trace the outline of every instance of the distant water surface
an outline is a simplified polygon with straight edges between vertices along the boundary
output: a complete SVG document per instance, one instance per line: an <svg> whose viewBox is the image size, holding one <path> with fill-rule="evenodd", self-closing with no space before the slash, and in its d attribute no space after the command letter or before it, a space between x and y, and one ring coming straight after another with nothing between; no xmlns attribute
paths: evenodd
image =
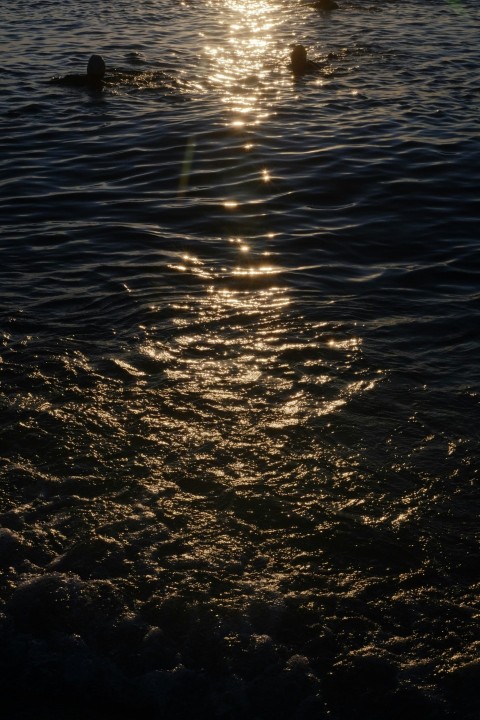
<svg viewBox="0 0 480 720"><path fill-rule="evenodd" d="M382 720L400 718L472 720L479 716L478 599L480 271L478 209L480 180L478 4L473 1L338 2L339 8L328 13L296 0L249 0L94 2L13 0L1 6L0 213L0 382L0 689L6 719L63 717ZM49 84L51 77L83 72L92 51L104 55L109 69L103 91ZM291 46L305 43L319 71L295 79L287 65Z"/></svg>

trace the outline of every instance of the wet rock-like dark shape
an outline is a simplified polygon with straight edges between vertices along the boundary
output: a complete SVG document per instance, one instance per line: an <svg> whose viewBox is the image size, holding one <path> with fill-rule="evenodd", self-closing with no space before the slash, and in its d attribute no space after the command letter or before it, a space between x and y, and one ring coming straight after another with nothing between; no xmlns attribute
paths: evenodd
<svg viewBox="0 0 480 720"><path fill-rule="evenodd" d="M356 718L388 716L388 708L392 706L391 695L395 690L398 682L396 665L386 656L380 653L375 654L370 653L352 653L345 659L335 664L331 672L326 676L324 684L325 696L331 706L339 709L356 707L357 714L348 717Z"/></svg>
<svg viewBox="0 0 480 720"><path fill-rule="evenodd" d="M0 528L0 568L7 568L19 562L24 555L22 538L18 533L6 528Z"/></svg>
<svg viewBox="0 0 480 720"><path fill-rule="evenodd" d="M136 684L139 701L143 706L148 718L159 717L167 719L186 720L193 717L201 719L215 716L214 704L210 695L208 682L202 674L194 672L180 664L170 672L158 671L146 674L136 679Z"/></svg>
<svg viewBox="0 0 480 720"><path fill-rule="evenodd" d="M277 620L276 626L276 630L279 637L284 642L289 643L309 640L312 636L311 628L319 623L321 619L318 610L313 603L311 603L300 595L296 597L293 595L286 598L285 604Z"/></svg>
<svg viewBox="0 0 480 720"><path fill-rule="evenodd" d="M465 664L450 671L445 678L448 696L454 707L460 705L469 713L468 718L475 718L480 717L480 660L474 660Z"/></svg>
<svg viewBox="0 0 480 720"><path fill-rule="evenodd" d="M95 535L79 542L74 545L62 555L54 560L51 564L51 568L56 570L73 572L83 578L99 578L123 575L128 570L125 562L123 546L117 541L110 538Z"/></svg>
<svg viewBox="0 0 480 720"><path fill-rule="evenodd" d="M50 573L18 586L13 594L8 605L8 609L18 630L40 637L47 636L53 632L69 633L76 632L83 636L97 636L99 631L110 624L110 619L119 613L120 607L116 594L110 583L98 581L87 584L78 578L58 573Z"/></svg>
<svg viewBox="0 0 480 720"><path fill-rule="evenodd" d="M207 602L190 601L173 594L166 597L154 595L144 604L141 610L141 615L147 622L161 630L162 635L155 638L155 635L150 642L146 637L147 647L153 642L161 647L162 657L158 667L166 666L173 653L180 653L184 659L191 666L218 670L222 663L224 643L223 632L213 609Z"/></svg>
<svg viewBox="0 0 480 720"><path fill-rule="evenodd" d="M242 674L246 677L252 677L260 672L264 672L270 668L275 667L279 661L279 653L271 637L267 635L252 635L249 640L244 652L242 660Z"/></svg>
<svg viewBox="0 0 480 720"><path fill-rule="evenodd" d="M334 633L324 626L316 625L311 628L310 633L310 637L304 645L304 649L308 654L314 667L323 674L329 670L338 651L338 643Z"/></svg>
<svg viewBox="0 0 480 720"><path fill-rule="evenodd" d="M295 655L288 659L284 669L277 667L268 669L262 673L257 673L256 677L248 686L247 691L252 710L252 715L264 718L288 719L293 718L307 718L312 715L307 709L318 708L320 697L320 682L311 670L307 657ZM322 716L317 714L318 720L321 720Z"/></svg>
<svg viewBox="0 0 480 720"><path fill-rule="evenodd" d="M167 627L172 630L183 627L185 628L188 622L188 618L191 613L189 604L182 597L175 595L169 595L165 596L157 595L152 595L142 607L141 612L143 617L152 624L162 628Z"/></svg>
<svg viewBox="0 0 480 720"><path fill-rule="evenodd" d="M9 605L9 609L18 629L40 635L56 630L64 630L69 631L73 630L72 611L77 601L81 588L76 580L54 573L43 576L19 586L13 595Z"/></svg>
<svg viewBox="0 0 480 720"><path fill-rule="evenodd" d="M421 690L419 687L401 687L392 694L387 696L385 706L388 707L388 714L389 720L403 720L406 718L420 718L423 720L457 720L456 715L449 712L448 708L445 703L441 699ZM461 720L467 720L463 716Z"/></svg>
<svg viewBox="0 0 480 720"><path fill-rule="evenodd" d="M149 629L144 636L140 647L137 654L137 667L140 672L147 674L151 672L169 670L173 669L178 662L178 647L167 639L164 632L159 628L154 627Z"/></svg>

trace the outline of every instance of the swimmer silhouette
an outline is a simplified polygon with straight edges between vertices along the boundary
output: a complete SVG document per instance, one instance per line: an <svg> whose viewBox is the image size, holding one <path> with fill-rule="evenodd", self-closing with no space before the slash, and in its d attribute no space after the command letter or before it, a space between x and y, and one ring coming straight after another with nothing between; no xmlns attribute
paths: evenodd
<svg viewBox="0 0 480 720"><path fill-rule="evenodd" d="M151 71L147 70L136 70L121 68L111 68L107 71L104 59L99 55L92 55L88 62L86 74L71 74L53 77L48 81L52 84L75 88L83 88L88 90L99 91L117 86L124 86L132 88L152 88L173 91L175 87L175 80L164 72L160 70ZM137 54L129 53L126 58L132 63L132 57L137 59ZM145 62L142 57L141 64Z"/></svg>
<svg viewBox="0 0 480 720"><path fill-rule="evenodd" d="M338 9L338 4L333 0L315 0L312 4L313 7L318 10L327 12L334 9Z"/></svg>
<svg viewBox="0 0 480 720"><path fill-rule="evenodd" d="M87 66L87 71L86 75L78 74L69 74L62 77L55 77L50 80L50 83L60 85L75 87L82 87L94 89L102 89L104 84L104 80L106 69L105 61L100 55L94 54L89 59Z"/></svg>
<svg viewBox="0 0 480 720"><path fill-rule="evenodd" d="M290 57L291 62L290 66L294 74L298 76L308 73L315 72L318 68L317 64L307 58L307 52L304 46L300 44L296 44L292 50Z"/></svg>

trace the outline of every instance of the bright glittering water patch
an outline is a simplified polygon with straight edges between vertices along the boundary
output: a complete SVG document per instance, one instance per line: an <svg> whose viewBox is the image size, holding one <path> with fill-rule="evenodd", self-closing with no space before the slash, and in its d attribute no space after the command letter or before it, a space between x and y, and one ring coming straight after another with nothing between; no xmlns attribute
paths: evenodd
<svg viewBox="0 0 480 720"><path fill-rule="evenodd" d="M270 114L265 109L271 105L270 97L274 94L279 83L279 78L273 73L275 58L278 52L276 35L283 21L280 5L254 0L247 0L243 2L227 2L222 10L223 22L225 26L225 36L220 44L206 46L205 51L210 60L210 81L213 87L218 93L230 119L229 123L234 129L266 122Z"/></svg>

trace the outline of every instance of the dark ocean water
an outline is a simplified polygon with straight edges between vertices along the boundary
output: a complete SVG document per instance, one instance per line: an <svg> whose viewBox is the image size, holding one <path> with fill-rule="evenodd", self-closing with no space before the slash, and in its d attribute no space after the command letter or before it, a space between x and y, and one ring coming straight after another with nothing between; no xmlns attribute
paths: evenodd
<svg viewBox="0 0 480 720"><path fill-rule="evenodd" d="M327 14L296 0L248 0L97 2L0 0L0 250L0 695L4 720L110 718L260 720L476 720L480 712L479 566L480 278L479 6L475 0L338 1L339 9ZM50 77L83 71L90 53L101 52L109 68L103 91L49 84ZM294 79L287 65L293 43L304 42L319 72Z"/></svg>

